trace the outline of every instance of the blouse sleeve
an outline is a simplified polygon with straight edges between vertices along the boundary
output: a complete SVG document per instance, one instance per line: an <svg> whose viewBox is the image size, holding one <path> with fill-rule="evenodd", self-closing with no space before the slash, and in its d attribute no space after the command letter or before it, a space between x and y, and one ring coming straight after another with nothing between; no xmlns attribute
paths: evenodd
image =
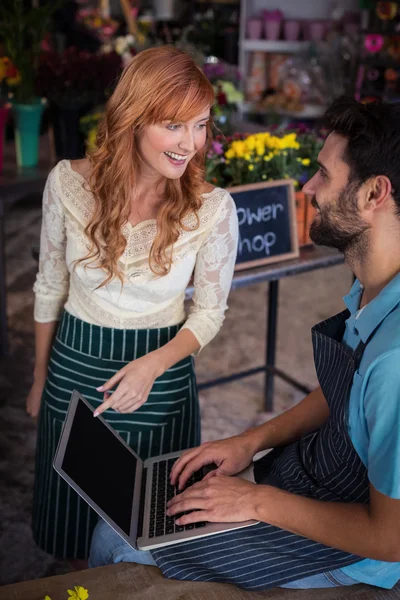
<svg viewBox="0 0 400 600"><path fill-rule="evenodd" d="M213 339L221 327L224 319L224 314L227 308L227 300L231 285L237 253L238 237L238 223L236 207L231 196L226 192L218 218L211 231L203 243L198 253L194 274L194 292L192 305L189 312L189 316L183 327L192 331L200 345L200 350Z"/></svg>
<svg viewBox="0 0 400 600"><path fill-rule="evenodd" d="M58 188L57 166L49 174L44 190L43 199L42 226L41 230L39 268L33 290L35 294L34 317L35 321L43 323L59 320L68 295L69 285L69 274L65 258L66 242L65 215Z"/></svg>

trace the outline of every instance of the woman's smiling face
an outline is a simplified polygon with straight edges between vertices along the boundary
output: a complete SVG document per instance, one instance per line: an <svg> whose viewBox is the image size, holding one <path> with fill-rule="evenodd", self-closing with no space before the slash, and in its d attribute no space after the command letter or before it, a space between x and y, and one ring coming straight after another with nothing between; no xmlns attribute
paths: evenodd
<svg viewBox="0 0 400 600"><path fill-rule="evenodd" d="M140 151L144 163L141 169L143 175L147 177L154 176L158 178L161 176L170 179L178 179L183 175L189 162L198 151L205 145L207 136L207 125L210 115L210 107L191 120L184 122L178 122L166 121L146 126L140 140Z"/></svg>

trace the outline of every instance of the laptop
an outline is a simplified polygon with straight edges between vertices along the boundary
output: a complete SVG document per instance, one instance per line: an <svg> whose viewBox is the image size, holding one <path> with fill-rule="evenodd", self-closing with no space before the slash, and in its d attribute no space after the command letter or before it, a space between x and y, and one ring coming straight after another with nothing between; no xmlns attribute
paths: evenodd
<svg viewBox="0 0 400 600"><path fill-rule="evenodd" d="M166 502L180 491L170 484L169 475L173 464L183 451L173 452L142 461L123 439L101 416L93 417L94 408L78 391L74 390L56 453L53 466L60 476L129 544L135 549L150 550L169 545L222 532L254 525L259 522L254 520L236 523L212 523L202 522L179 527L175 522L178 516L170 517L166 516ZM254 483L253 464L237 475ZM210 471L209 467L193 474L187 486L202 479L205 474Z"/></svg>

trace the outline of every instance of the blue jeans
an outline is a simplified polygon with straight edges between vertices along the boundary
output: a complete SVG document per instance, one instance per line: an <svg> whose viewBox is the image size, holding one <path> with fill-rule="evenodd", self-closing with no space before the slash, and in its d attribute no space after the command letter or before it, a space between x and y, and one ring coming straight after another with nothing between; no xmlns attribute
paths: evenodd
<svg viewBox="0 0 400 600"><path fill-rule="evenodd" d="M110 527L101 519L95 528L92 540L89 559L89 567L92 568L120 562L133 562L139 564L157 566L150 551L135 550L128 544ZM319 588L327 588L341 586L348 586L360 583L345 574L339 569L325 573L309 576L302 579L281 585L282 588L302 589Z"/></svg>

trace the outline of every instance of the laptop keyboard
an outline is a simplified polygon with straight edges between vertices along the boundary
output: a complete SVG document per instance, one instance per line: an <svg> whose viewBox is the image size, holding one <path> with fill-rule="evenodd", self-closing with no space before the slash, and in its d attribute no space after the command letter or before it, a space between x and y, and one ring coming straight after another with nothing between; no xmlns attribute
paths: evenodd
<svg viewBox="0 0 400 600"><path fill-rule="evenodd" d="M171 485L169 476L173 465L176 459L172 459L160 461L153 465L153 472L149 534L150 538L204 527L207 522L202 522L194 523L182 526L176 524L176 520L183 514L172 516L167 516L166 511L166 505L169 500L179 493L178 487ZM201 469L193 474L187 483L187 488L197 481L201 481L205 473Z"/></svg>

